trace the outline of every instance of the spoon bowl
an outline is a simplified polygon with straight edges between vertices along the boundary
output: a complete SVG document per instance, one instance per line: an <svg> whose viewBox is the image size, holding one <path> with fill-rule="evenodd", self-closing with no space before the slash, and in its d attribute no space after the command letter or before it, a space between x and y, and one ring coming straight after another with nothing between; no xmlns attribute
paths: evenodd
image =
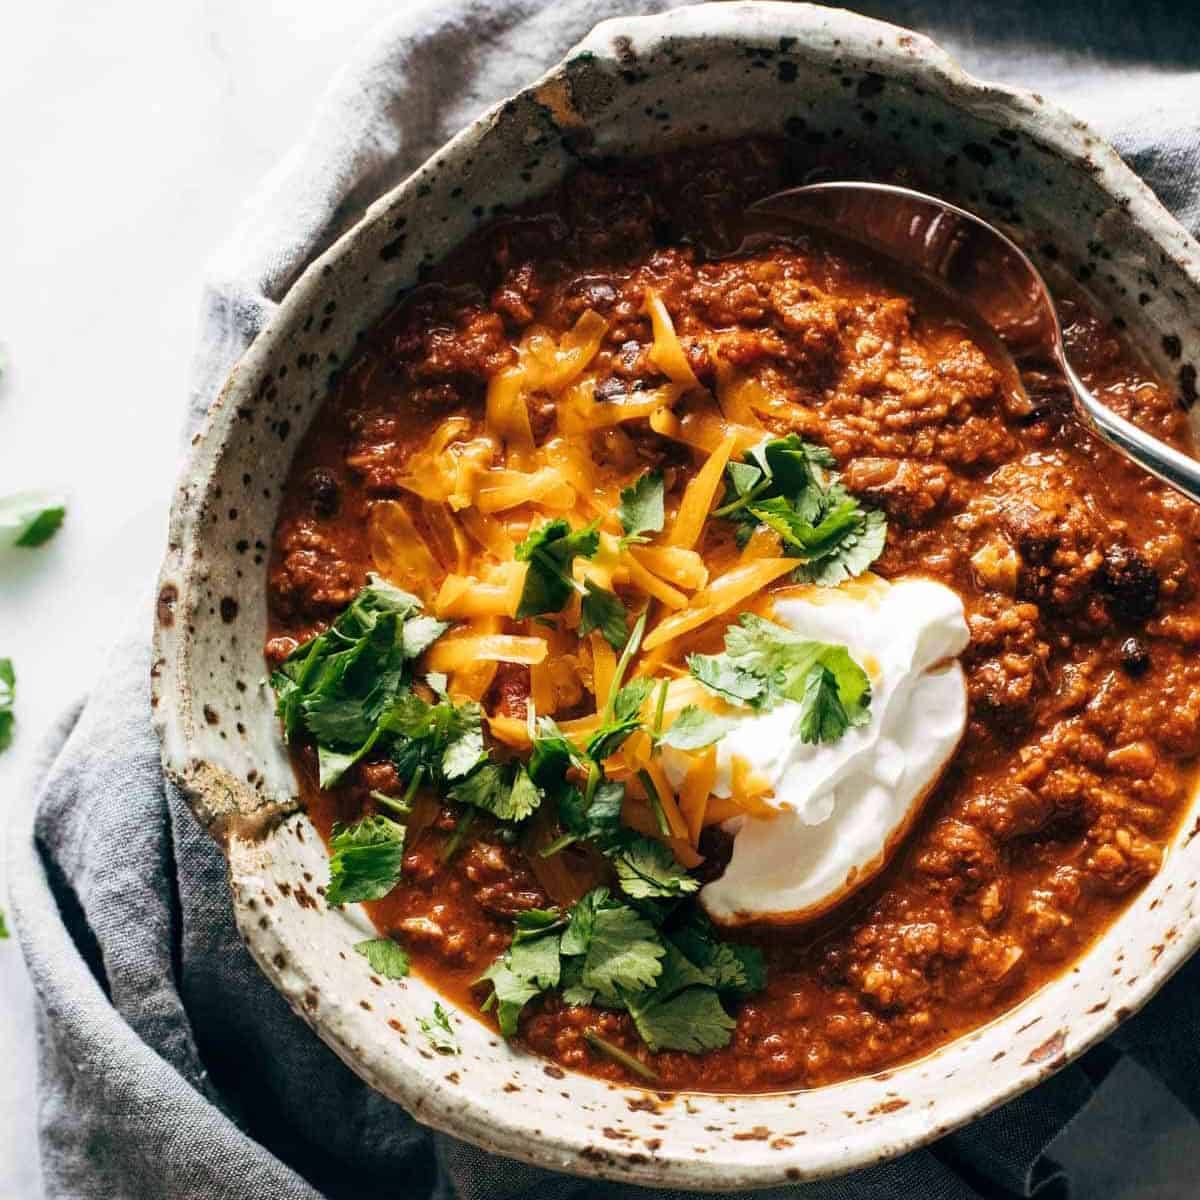
<svg viewBox="0 0 1200 1200"><path fill-rule="evenodd" d="M748 241L793 225L821 230L858 243L924 278L931 285L969 307L999 340L1011 357L1021 378L1061 377L1072 396L1075 413L1084 427L1132 461L1194 501L1200 503L1200 463L1150 434L1106 406L1081 380L1068 361L1056 306L1041 273L1015 242L982 218L937 197L899 186L868 182L834 181L779 192L748 207Z"/></svg>

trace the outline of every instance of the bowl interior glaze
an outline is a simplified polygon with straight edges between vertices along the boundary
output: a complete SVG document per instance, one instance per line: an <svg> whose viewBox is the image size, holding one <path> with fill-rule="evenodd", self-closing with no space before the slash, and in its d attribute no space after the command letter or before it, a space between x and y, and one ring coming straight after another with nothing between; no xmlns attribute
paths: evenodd
<svg viewBox="0 0 1200 1200"><path fill-rule="evenodd" d="M463 1054L441 1058L424 1044L416 1020L430 1012L435 995L420 978L383 983L350 947L371 932L360 910L327 910L320 891L329 871L324 847L296 801L296 784L279 736L264 664L266 550L293 452L356 340L450 247L500 210L544 191L582 159L761 133L791 139L800 153L830 153L856 164L902 165L912 183L954 199L1009 230L1045 266L1068 272L1126 327L1141 352L1190 405L1200 356L1200 250L1111 151L1078 122L1037 96L983 84L964 75L939 48L916 34L845 12L800 3L712 4L601 24L544 78L480 118L396 189L304 273L231 376L208 418L174 506L157 612L153 700L166 768L227 854L235 913L250 951L294 1008L359 1075L428 1124L508 1156L579 1174L696 1190L726 1190L820 1177L864 1166L927 1142L1041 1080L1104 1035L1152 994L1200 941L1194 916L1200 864L1195 805L1160 873L1087 957L1016 1010L926 1058L882 1075L808 1092L762 1096L659 1096L574 1075L509 1048L470 1015L455 1014Z"/></svg>

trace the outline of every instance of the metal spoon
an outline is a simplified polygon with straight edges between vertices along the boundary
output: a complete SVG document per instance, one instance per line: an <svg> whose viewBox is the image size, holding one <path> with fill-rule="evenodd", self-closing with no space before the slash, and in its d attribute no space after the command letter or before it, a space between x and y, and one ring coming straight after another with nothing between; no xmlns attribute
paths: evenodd
<svg viewBox="0 0 1200 1200"><path fill-rule="evenodd" d="M1067 360L1058 313L1043 277L1022 250L1008 237L978 216L936 197L898 186L865 182L825 182L777 193L749 207L748 243L754 241L754 230L777 233L781 224L815 227L859 243L918 273L972 308L1007 349L1020 373L1051 370L1059 372L1069 386L1079 420L1090 431L1138 465L1194 501L1200 502L1200 464L1112 411L1086 387Z"/></svg>

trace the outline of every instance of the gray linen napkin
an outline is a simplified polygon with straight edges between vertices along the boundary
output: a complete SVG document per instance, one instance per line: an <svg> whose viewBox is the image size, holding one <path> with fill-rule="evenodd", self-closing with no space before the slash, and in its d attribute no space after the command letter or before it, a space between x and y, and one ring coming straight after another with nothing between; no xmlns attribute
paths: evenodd
<svg viewBox="0 0 1200 1200"><path fill-rule="evenodd" d="M97 695L65 715L52 734L10 839L12 908L39 1001L41 1150L47 1194L84 1200L371 1197L491 1200L643 1197L668 1200L667 1193L576 1180L501 1160L424 1129L357 1080L294 1016L247 956L233 926L221 857L161 774L148 697L148 603L134 631L116 648ZM325 95L308 136L266 180L210 272L187 425L192 430L226 374L301 270L377 196L489 103L537 75L601 18L669 6L644 0L453 0L411 7L382 28ZM974 72L1037 88L1092 120L1194 231L1200 226L1199 20L1193 7L1168 1L944 5L935 0L869 4L868 12L933 33ZM1095 1084L1122 1049L1159 1074L1183 1101L1200 1113L1200 963L1193 962L1112 1042L1025 1096L928 1149L844 1179L766 1193L824 1200L1062 1194L1066 1183L1044 1148L1089 1099Z"/></svg>

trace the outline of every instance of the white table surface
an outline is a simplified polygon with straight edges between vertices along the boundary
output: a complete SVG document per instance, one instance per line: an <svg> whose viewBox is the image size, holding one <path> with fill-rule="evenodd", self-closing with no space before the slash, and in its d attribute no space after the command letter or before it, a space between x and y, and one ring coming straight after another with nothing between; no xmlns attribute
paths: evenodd
<svg viewBox="0 0 1200 1200"><path fill-rule="evenodd" d="M42 552L0 552L0 654L15 658L18 674L18 733L14 747L0 758L0 808L23 783L37 743L52 718L95 677L112 634L153 578L164 545L167 504L178 464L178 439L203 263L232 224L239 202L303 129L315 98L352 47L398 0L113 0L104 4L40 0L6 13L0 92L0 139L5 161L0 210L5 249L0 301L0 337L11 366L0 386L0 493L36 486L63 486L72 500L62 533ZM1094 1112L1057 1149L1063 1158L1083 1160L1098 1146L1105 1150L1081 1196L1189 1197L1200 1167L1195 1126L1160 1089L1132 1066L1124 1066ZM35 1200L40 1193L36 1156L32 1001L16 945L0 942L0 1199Z"/></svg>

